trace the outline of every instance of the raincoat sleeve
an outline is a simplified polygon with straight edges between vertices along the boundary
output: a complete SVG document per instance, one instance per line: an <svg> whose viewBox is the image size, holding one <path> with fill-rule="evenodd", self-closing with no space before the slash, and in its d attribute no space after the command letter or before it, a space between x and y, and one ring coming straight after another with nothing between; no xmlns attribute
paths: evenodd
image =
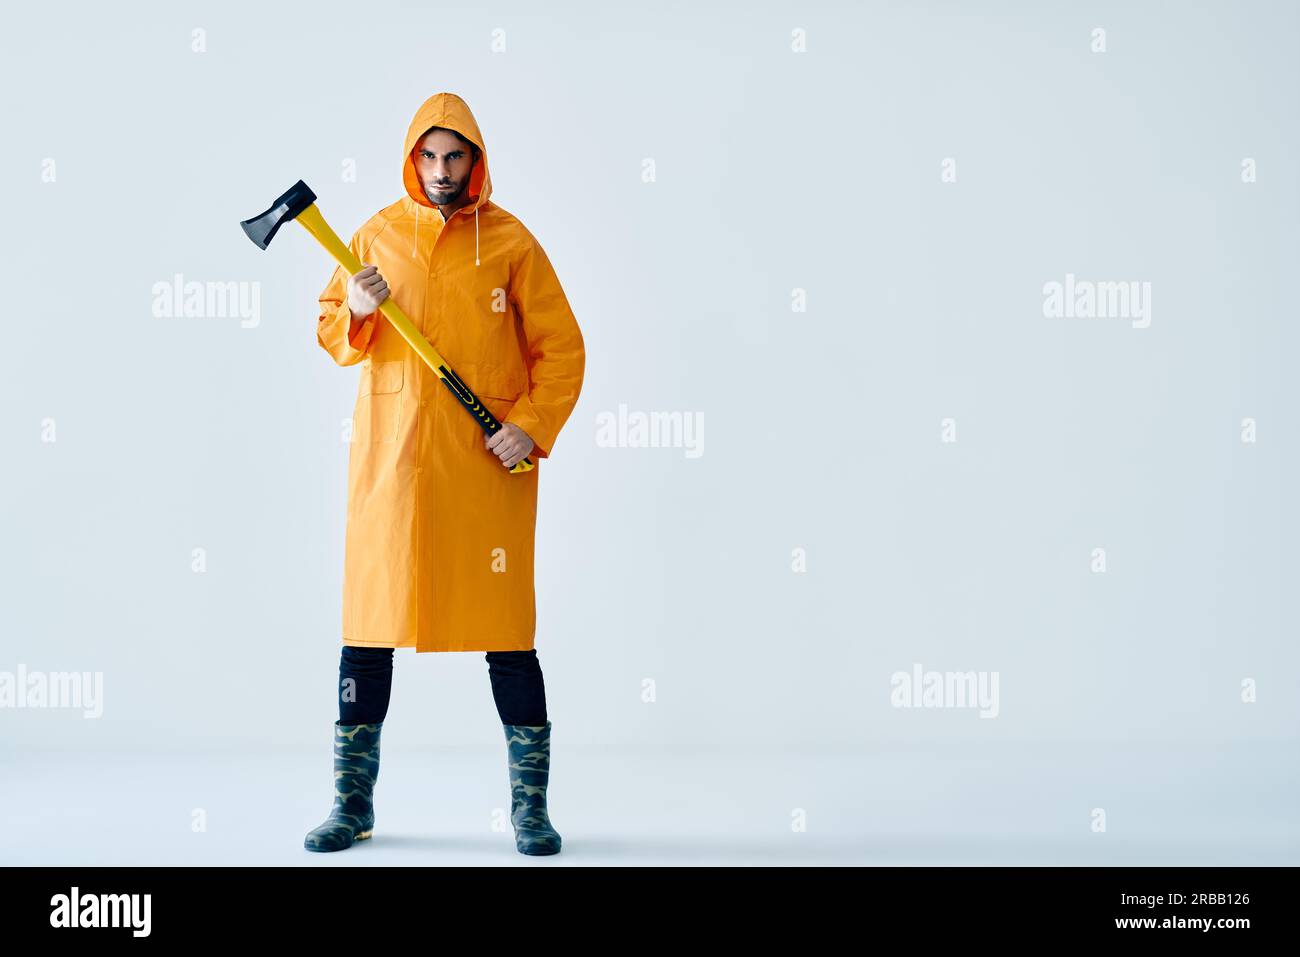
<svg viewBox="0 0 1300 957"><path fill-rule="evenodd" d="M379 315L378 310L365 317L351 333L351 312L347 302L347 289L348 273L339 264L319 298L320 307L317 330L318 342L340 366L348 366L359 362L368 356L376 321ZM360 232L352 237L349 247L353 253L364 260L361 251Z"/></svg>
<svg viewBox="0 0 1300 957"><path fill-rule="evenodd" d="M555 272L541 245L532 237L512 273L510 295L526 341L530 388L515 403L505 420L518 426L535 442L535 449L529 454L541 459L548 457L560 430L570 415L578 399L585 372L585 352L582 334Z"/></svg>

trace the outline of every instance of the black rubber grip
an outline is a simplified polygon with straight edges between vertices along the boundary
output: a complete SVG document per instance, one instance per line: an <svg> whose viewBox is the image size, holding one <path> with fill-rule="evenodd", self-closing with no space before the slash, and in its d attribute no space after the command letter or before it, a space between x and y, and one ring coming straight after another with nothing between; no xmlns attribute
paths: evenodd
<svg viewBox="0 0 1300 957"><path fill-rule="evenodd" d="M493 435L503 427L492 413L454 371L445 365L441 365L438 370L443 374L442 381L462 405L474 418L487 435ZM522 459L520 464L533 465L528 457Z"/></svg>

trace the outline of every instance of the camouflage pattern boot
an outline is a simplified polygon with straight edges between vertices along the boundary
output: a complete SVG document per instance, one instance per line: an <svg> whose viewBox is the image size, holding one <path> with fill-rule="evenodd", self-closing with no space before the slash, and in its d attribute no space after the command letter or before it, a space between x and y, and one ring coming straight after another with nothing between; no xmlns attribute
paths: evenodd
<svg viewBox="0 0 1300 957"><path fill-rule="evenodd" d="M509 774L511 787L511 820L514 828L517 850L525 855L546 855L559 853L562 839L550 823L546 803L549 774L551 721L542 726L503 725L507 741Z"/></svg>
<svg viewBox="0 0 1300 957"><path fill-rule="evenodd" d="M355 842L371 837L374 825L373 792L379 768L380 736L383 723L343 725L336 721L334 725L334 767L335 789L334 805L327 819L307 834L304 847L310 851L334 851L348 848Z"/></svg>

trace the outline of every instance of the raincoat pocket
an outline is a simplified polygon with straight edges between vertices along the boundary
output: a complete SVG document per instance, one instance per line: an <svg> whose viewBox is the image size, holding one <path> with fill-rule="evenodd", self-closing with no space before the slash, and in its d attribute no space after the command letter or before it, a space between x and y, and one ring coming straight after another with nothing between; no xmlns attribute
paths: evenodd
<svg viewBox="0 0 1300 957"><path fill-rule="evenodd" d="M515 383L512 377L495 366L484 364L467 363L455 370L492 415L503 422L524 390L524 385ZM484 433L475 423L471 416L465 416L465 422L458 426L457 433L464 441L472 446L484 442Z"/></svg>
<svg viewBox="0 0 1300 957"><path fill-rule="evenodd" d="M498 396L484 393L479 396L482 402L498 421L503 423L517 400L517 396Z"/></svg>
<svg viewBox="0 0 1300 957"><path fill-rule="evenodd" d="M357 440L366 444L396 442L399 434L404 382L404 362L400 360L377 362L372 360L363 365L360 381L356 413Z"/></svg>
<svg viewBox="0 0 1300 957"><path fill-rule="evenodd" d="M359 386L359 395L382 394L396 393L402 391L404 380L404 362L400 360L377 362L373 360L364 364Z"/></svg>

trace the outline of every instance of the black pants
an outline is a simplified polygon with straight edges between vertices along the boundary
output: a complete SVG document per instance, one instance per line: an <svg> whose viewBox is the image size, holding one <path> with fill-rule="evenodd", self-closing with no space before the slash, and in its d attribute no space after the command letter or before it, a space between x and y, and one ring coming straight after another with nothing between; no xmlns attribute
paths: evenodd
<svg viewBox="0 0 1300 957"><path fill-rule="evenodd" d="M339 676L339 724L380 723L386 718L390 700L394 649L361 647L344 645L341 654ZM541 726L547 722L543 676L535 649L524 651L488 651L486 655L493 697L502 724Z"/></svg>

